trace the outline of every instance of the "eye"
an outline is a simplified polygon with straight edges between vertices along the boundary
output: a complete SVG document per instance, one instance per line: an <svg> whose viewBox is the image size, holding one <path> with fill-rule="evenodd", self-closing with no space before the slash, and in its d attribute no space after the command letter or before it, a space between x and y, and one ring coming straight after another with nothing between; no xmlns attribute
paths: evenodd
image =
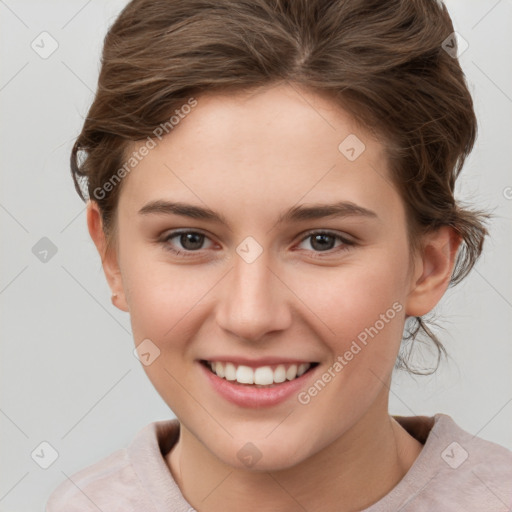
<svg viewBox="0 0 512 512"><path fill-rule="evenodd" d="M314 231L309 233L302 239L301 244L307 243L311 247L314 252L327 252L331 253L346 250L351 246L355 245L355 243L347 238L337 233L328 231ZM337 245L335 245L337 240L341 242ZM307 246L305 250L310 250Z"/></svg>
<svg viewBox="0 0 512 512"><path fill-rule="evenodd" d="M184 230L169 232L160 240L166 250L176 255L187 257L192 257L197 255L201 250L212 248L213 242L203 233L196 231L189 231ZM310 251L314 253L325 253L331 254L347 250L356 243L337 233L329 231L317 231L308 232L302 239L298 248ZM300 247L304 244L310 245L308 247ZM323 257L319 254L314 257ZM206 241L208 245L204 247Z"/></svg>
<svg viewBox="0 0 512 512"><path fill-rule="evenodd" d="M166 249L175 254L185 256L194 255L189 253L198 252L202 249L209 248L202 245L208 240L212 244L211 240L204 234L196 231L175 231L165 235L161 241ZM173 243L171 241L175 239L177 240ZM178 245L178 247L173 246L173 245Z"/></svg>

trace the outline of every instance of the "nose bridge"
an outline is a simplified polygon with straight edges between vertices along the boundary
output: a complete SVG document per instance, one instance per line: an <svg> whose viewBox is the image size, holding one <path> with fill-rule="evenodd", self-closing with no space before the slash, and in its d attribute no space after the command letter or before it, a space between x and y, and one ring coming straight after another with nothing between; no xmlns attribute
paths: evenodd
<svg viewBox="0 0 512 512"><path fill-rule="evenodd" d="M233 268L225 282L221 302L218 306L217 321L222 328L240 337L250 340L258 340L268 332L285 329L289 323L291 316L282 284L274 273L270 255L268 251L264 251L254 259L245 257L243 252L237 253L234 258ZM243 243L239 249L243 247Z"/></svg>

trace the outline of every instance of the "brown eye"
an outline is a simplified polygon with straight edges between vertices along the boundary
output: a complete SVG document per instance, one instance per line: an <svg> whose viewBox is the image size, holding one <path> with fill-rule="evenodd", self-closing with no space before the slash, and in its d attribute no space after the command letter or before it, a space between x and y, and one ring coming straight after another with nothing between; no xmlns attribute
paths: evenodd
<svg viewBox="0 0 512 512"><path fill-rule="evenodd" d="M179 241L183 248L187 250L196 250L200 249L203 244L205 236L199 233L189 232L191 233L186 233L178 235L179 237Z"/></svg>
<svg viewBox="0 0 512 512"><path fill-rule="evenodd" d="M334 253L340 251L347 250L350 246L354 246L356 244L337 233L325 231L317 231L308 233L302 240L300 245L307 243L308 246L298 247L318 253L325 252L330 252Z"/></svg>
<svg viewBox="0 0 512 512"><path fill-rule="evenodd" d="M166 235L162 240L165 248L171 252L179 255L188 256L188 253L198 252L202 249L209 248L204 246L206 239L211 243L211 242L207 236L201 233L193 231L181 231L177 232L175 231Z"/></svg>
<svg viewBox="0 0 512 512"><path fill-rule="evenodd" d="M335 239L332 235L326 234L316 234L310 236L311 242L311 246L316 250L322 251L329 250L333 248L335 243Z"/></svg>

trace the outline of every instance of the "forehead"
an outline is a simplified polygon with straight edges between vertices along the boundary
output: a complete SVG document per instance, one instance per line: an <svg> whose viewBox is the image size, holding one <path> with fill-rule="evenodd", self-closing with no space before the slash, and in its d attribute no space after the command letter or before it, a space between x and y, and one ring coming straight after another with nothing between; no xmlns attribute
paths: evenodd
<svg viewBox="0 0 512 512"><path fill-rule="evenodd" d="M322 202L345 200L363 203L373 209L391 209L399 198L390 180L384 146L356 123L347 113L327 98L287 85L279 85L255 92L233 94L211 93L196 97L197 105L164 137L140 161L126 179L120 201L133 206L165 196L169 198L207 203L210 207L217 206L225 211L237 203L243 203L247 215L276 207L290 206L298 202ZM137 151L144 143L132 146L131 151Z"/></svg>

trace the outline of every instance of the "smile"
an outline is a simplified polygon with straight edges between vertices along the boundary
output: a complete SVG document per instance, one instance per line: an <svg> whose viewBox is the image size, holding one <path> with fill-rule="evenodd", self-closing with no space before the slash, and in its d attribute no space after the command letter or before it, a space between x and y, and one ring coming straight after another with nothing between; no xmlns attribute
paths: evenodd
<svg viewBox="0 0 512 512"><path fill-rule="evenodd" d="M219 378L245 385L251 385L255 387L272 387L277 384L297 379L314 367L318 365L316 362L295 364L287 363L254 367L238 364L233 362L207 361L204 360L200 362L207 367L212 373L216 374Z"/></svg>

